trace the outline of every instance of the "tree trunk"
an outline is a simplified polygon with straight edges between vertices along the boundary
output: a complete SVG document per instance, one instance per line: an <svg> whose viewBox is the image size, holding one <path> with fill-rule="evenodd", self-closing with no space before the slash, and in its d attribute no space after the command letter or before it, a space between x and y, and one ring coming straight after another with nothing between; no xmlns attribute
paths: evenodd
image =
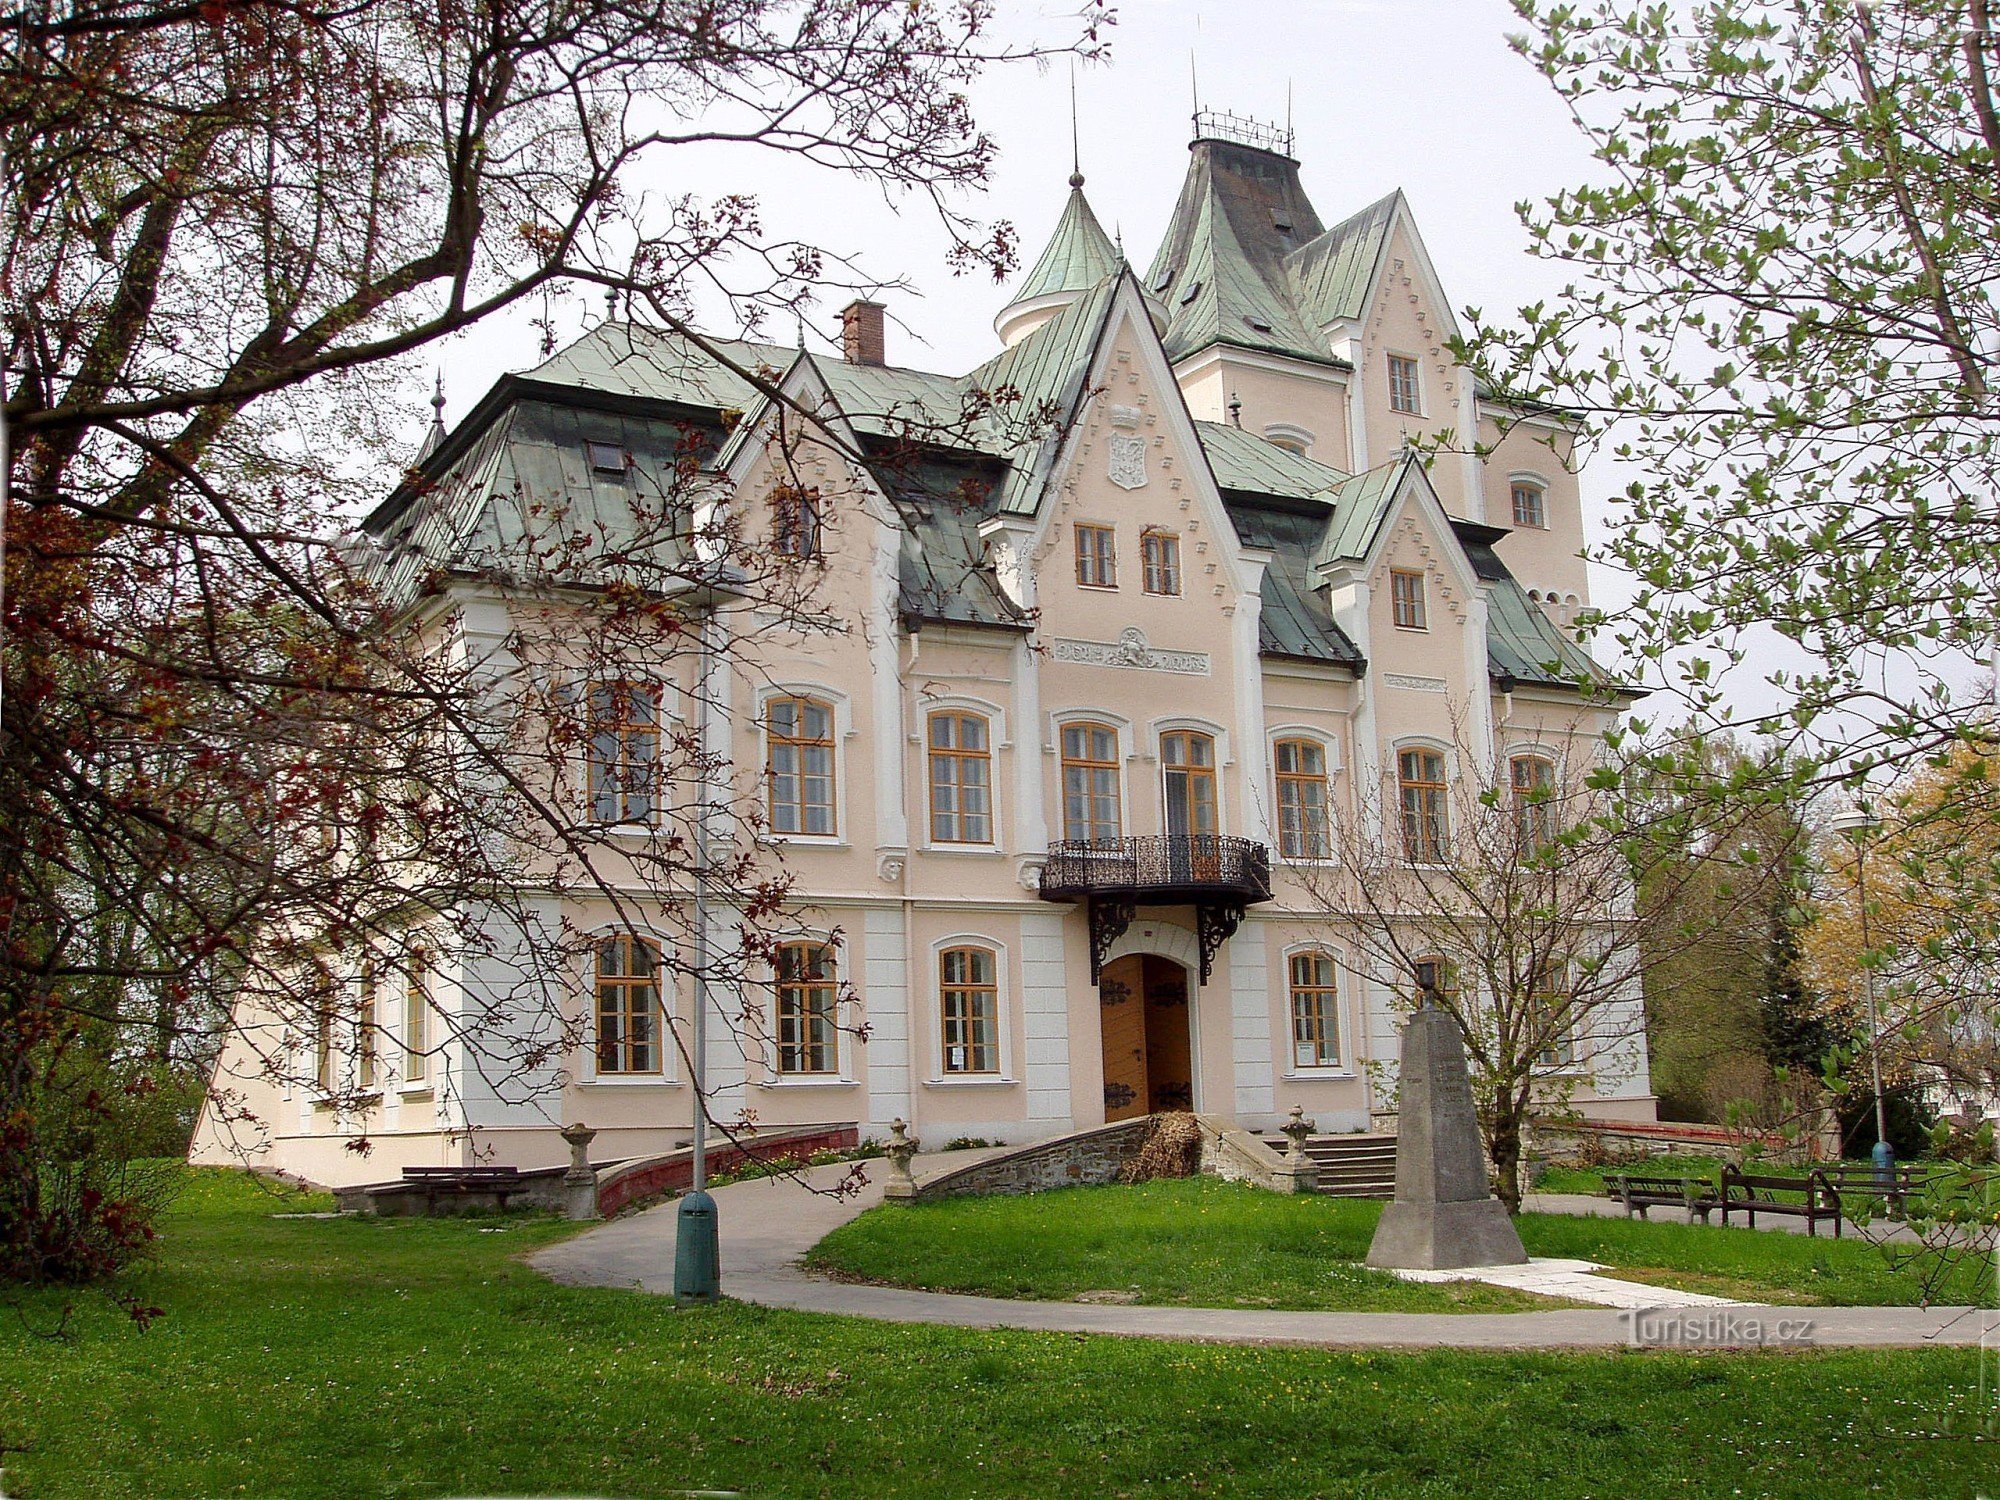
<svg viewBox="0 0 2000 1500"><path fill-rule="evenodd" d="M1521 1205L1520 1166L1522 1143L1522 1111L1512 1096L1512 1090L1502 1089L1496 1091L1490 1149L1496 1195L1505 1206L1510 1216L1519 1214Z"/></svg>

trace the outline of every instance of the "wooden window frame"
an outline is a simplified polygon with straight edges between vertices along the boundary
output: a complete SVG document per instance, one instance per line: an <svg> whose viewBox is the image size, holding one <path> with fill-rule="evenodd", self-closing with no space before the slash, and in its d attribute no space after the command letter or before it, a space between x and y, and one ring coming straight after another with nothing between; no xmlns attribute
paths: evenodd
<svg viewBox="0 0 2000 1500"><path fill-rule="evenodd" d="M660 813L660 801L663 695L658 684L644 679L618 678L589 681L584 688L587 808L592 822L604 826L653 823ZM648 705L649 718L636 711L641 701Z"/></svg>
<svg viewBox="0 0 2000 1500"><path fill-rule="evenodd" d="M1556 765L1549 756L1533 752L1522 752L1509 756L1509 780L1518 839L1525 851L1532 852L1540 850L1553 840L1556 832L1554 799L1556 783ZM1536 798L1536 791L1546 791L1546 796ZM1543 773L1538 780L1534 767Z"/></svg>
<svg viewBox="0 0 2000 1500"><path fill-rule="evenodd" d="M318 1007L315 1018L314 1045L314 1076L316 1087L323 1093L331 1093L334 1086L333 1060L334 1056L333 1035L337 1007L331 999L327 999Z"/></svg>
<svg viewBox="0 0 2000 1500"><path fill-rule="evenodd" d="M1001 1071L1000 1036L999 955L995 948L975 943L955 943L938 952L941 1067L944 1075L952 1077L998 1076ZM955 981L950 974L952 958L960 956L969 960L965 975ZM972 964L983 957L988 970L983 981ZM981 1039L982 1023L986 1039Z"/></svg>
<svg viewBox="0 0 2000 1500"><path fill-rule="evenodd" d="M1176 532L1163 528L1148 528L1141 533L1142 587L1144 594L1165 597L1179 597L1182 593L1182 577L1180 557L1180 537Z"/></svg>
<svg viewBox="0 0 2000 1500"><path fill-rule="evenodd" d="M1296 861L1324 861L1332 858L1330 776L1325 745L1318 740L1292 734L1274 741L1272 751L1277 805L1280 859ZM1318 770L1285 769L1284 760L1287 749L1316 756ZM1317 828L1306 827L1309 794L1317 788ZM1302 763L1303 755L1295 755L1295 767Z"/></svg>
<svg viewBox="0 0 2000 1500"><path fill-rule="evenodd" d="M355 1086L361 1092L373 1091L378 1086L380 1074L378 1008L378 985L375 967L372 961L363 966L358 977L355 1018Z"/></svg>
<svg viewBox="0 0 2000 1500"><path fill-rule="evenodd" d="M1287 988L1292 1031L1291 1065L1295 1069L1340 1068L1344 1066L1340 1009L1339 960L1325 949L1309 949L1287 954ZM1327 968L1323 983L1316 966L1323 964ZM1302 980L1301 965L1315 966ZM1300 1054L1309 1045L1313 1055L1308 1059Z"/></svg>
<svg viewBox="0 0 2000 1500"><path fill-rule="evenodd" d="M1162 777L1163 824L1172 799L1169 789L1174 775L1187 778L1190 814L1197 814L1204 804L1197 788L1206 785L1206 805L1212 827L1204 828L1192 826L1199 819L1191 817L1191 825L1184 832L1188 836L1209 837L1221 834L1221 816L1219 771L1221 755L1217 736L1208 730L1182 728L1162 731L1159 737L1159 752ZM1204 763L1187 754L1198 743L1207 745L1207 758ZM1179 747L1183 759L1176 761L1174 747Z"/></svg>
<svg viewBox="0 0 2000 1500"><path fill-rule="evenodd" d="M1510 510L1514 526L1518 528L1537 529L1548 529L1548 487L1537 481L1521 479L1510 481ZM1533 496L1533 502L1525 519L1522 499L1524 495Z"/></svg>
<svg viewBox="0 0 2000 1500"><path fill-rule="evenodd" d="M1385 357L1388 385L1389 409L1396 414L1421 416L1423 412L1420 362L1416 357L1388 352Z"/></svg>
<svg viewBox="0 0 2000 1500"><path fill-rule="evenodd" d="M661 947L654 939L618 932L601 938L594 944L593 1053L596 1074L601 1077L649 1077L664 1074L664 1016L659 983ZM647 955L647 967L640 973L633 957L641 952Z"/></svg>
<svg viewBox="0 0 2000 1500"><path fill-rule="evenodd" d="M428 951L420 947L412 947L406 959L402 1036L402 1082L405 1087L426 1083L429 1075L430 1004L428 990L430 959Z"/></svg>
<svg viewBox="0 0 2000 1500"><path fill-rule="evenodd" d="M814 487L782 486L772 495L773 520L772 524L773 550L777 555L799 562L819 561L824 558L825 511L822 494Z"/></svg>
<svg viewBox="0 0 2000 1500"><path fill-rule="evenodd" d="M1077 586L1084 588L1112 590L1117 589L1116 526L1099 523L1079 522L1073 527L1076 577Z"/></svg>
<svg viewBox="0 0 2000 1500"><path fill-rule="evenodd" d="M1120 780L1119 739L1117 728L1101 721L1082 719L1061 724L1058 737L1061 775L1059 782L1063 835L1066 841L1113 839L1122 837L1122 788ZM1083 823L1084 832L1078 832L1070 817L1070 786L1072 770L1087 773L1085 797L1090 810ZM1089 736L1101 733L1110 739L1109 759L1071 754L1070 735L1081 734L1085 751L1090 750ZM1108 795L1112 816L1108 835L1097 831L1106 825L1096 815L1096 805L1103 795L1096 785L1100 771L1108 783Z"/></svg>
<svg viewBox="0 0 2000 1500"><path fill-rule="evenodd" d="M771 831L784 837L837 838L839 834L837 716L833 702L805 694L780 694L765 701L767 814ZM808 781L823 779L826 785L825 803L809 801ZM825 716L824 736L806 733L809 714L816 711ZM790 707L796 732L780 732L776 711ZM811 752L823 749L826 761L823 776L810 770ZM780 776L790 777L796 792L789 800L780 797ZM819 829L811 828L812 812L823 808L826 827ZM787 749L795 763L789 771L781 771L779 762Z"/></svg>
<svg viewBox="0 0 2000 1500"><path fill-rule="evenodd" d="M1449 859L1450 828L1447 801L1450 771L1444 752L1426 746L1401 747L1396 754L1399 818L1405 862L1414 865L1442 865ZM1435 759L1437 778L1412 773L1412 759L1418 760L1417 772L1431 769L1420 760L1426 757Z"/></svg>
<svg viewBox="0 0 2000 1500"><path fill-rule="evenodd" d="M931 711L926 720L926 736L930 829L932 843L990 848L996 841L993 777L992 730L989 716L972 709L948 708ZM980 779L976 784L986 803L983 811L975 813L966 811L967 771L975 769ZM976 749L967 749L963 743L967 724L978 724L982 745ZM953 743L940 745L937 739L940 722L953 724ZM984 833L975 837L970 828L973 818L983 825ZM950 807L940 807L940 793L949 793ZM940 780L940 771L949 773Z"/></svg>
<svg viewBox="0 0 2000 1500"><path fill-rule="evenodd" d="M1392 623L1395 628L1416 631L1428 631L1427 576L1421 569L1390 569Z"/></svg>
<svg viewBox="0 0 2000 1500"><path fill-rule="evenodd" d="M781 1077L839 1077L838 968L831 942L799 938L779 945L774 962L775 1015L776 1025L775 1072Z"/></svg>
<svg viewBox="0 0 2000 1500"><path fill-rule="evenodd" d="M1552 1045L1538 1049L1534 1064L1537 1069L1554 1070L1570 1069L1576 1067L1578 1050L1575 1035L1575 1019L1573 1016ZM1539 970L1531 979L1529 996L1531 1006L1536 1011L1568 1007L1572 997L1566 973L1555 976L1554 982Z"/></svg>

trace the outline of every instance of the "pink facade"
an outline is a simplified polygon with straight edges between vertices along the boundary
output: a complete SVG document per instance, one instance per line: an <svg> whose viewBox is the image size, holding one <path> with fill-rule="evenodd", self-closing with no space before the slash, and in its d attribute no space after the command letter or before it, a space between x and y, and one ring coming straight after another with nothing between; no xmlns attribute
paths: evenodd
<svg viewBox="0 0 2000 1500"><path fill-rule="evenodd" d="M900 1116L930 1145L963 1135L1017 1142L1098 1124L1140 1105L1177 1103L1265 1127L1299 1104L1327 1130L1364 1129L1391 1109L1398 1012L1409 981L1366 959L1336 903L1339 835L1395 806L1400 751L1424 746L1451 777L1530 748L1574 762L1616 713L1539 663L1582 659L1564 629L1587 598L1578 490L1559 416L1501 427L1446 349L1453 318L1401 195L1327 231L1309 220L1294 162L1235 142L1198 142L1183 209L1209 191L1268 221L1274 244L1219 250L1183 214L1146 277L1091 240L1087 210L1063 231L1081 237L1001 315L1008 351L964 378L767 351L788 395L845 433L880 431L886 402L948 410L968 384L1035 373L1062 417L1045 442L994 441L965 460L984 488L911 521L882 478L821 443L795 455L833 497L818 543L821 593L855 618L836 634L765 632L726 684L719 724L741 795L760 797L785 756L811 756L798 831L770 834L799 880L800 910L787 921L851 994L828 1050L784 1050L773 982L715 998L714 1113L773 1124L850 1123L878 1138ZM685 1138L691 1103L684 1065L668 1046L650 1071L604 1074L587 1042L530 1098L486 1086L451 1048L417 1087L392 1078L365 1120L246 1077L264 1160L323 1182L383 1178L404 1164L485 1158L536 1167L566 1159L557 1128L587 1120L604 1159L667 1149ZM1652 1117L1637 995L1563 1059L1564 1089L1587 1114ZM536 401L652 400L656 373L622 390L606 345L649 348L656 335L608 324L533 373ZM772 483L772 408L724 397L750 414L717 458L717 486L746 503ZM508 631L506 599L468 588L464 628L496 641ZM1066 848L1102 898L1044 899L1052 859ZM952 528L977 547L970 575L925 574ZM574 898L550 918L587 933L615 925L610 906ZM681 1037L695 1018L685 985L662 984L659 1005ZM437 964L468 995L501 977L447 954ZM1134 1102L1122 1027L1156 1067ZM1408 447L1440 434L1475 434L1492 452L1449 441L1426 465ZM225 1131L205 1118L196 1156L226 1159ZM342 1150L362 1130L376 1145L366 1161ZM574 1003L588 1031L589 985L579 973Z"/></svg>

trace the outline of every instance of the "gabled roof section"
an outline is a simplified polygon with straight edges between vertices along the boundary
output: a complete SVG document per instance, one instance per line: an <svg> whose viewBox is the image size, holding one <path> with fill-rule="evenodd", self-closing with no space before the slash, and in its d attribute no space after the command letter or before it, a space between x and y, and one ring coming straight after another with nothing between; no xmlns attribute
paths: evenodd
<svg viewBox="0 0 2000 1500"><path fill-rule="evenodd" d="M1122 258L1084 196L1080 178L1074 178L1069 197L1046 247L1015 293L1012 305L1064 293L1084 293L1112 274Z"/></svg>
<svg viewBox="0 0 2000 1500"><path fill-rule="evenodd" d="M1285 272L1304 319L1314 327L1363 318L1381 260L1399 210L1407 211L1400 188L1285 256Z"/></svg>
<svg viewBox="0 0 2000 1500"><path fill-rule="evenodd" d="M531 381L726 410L742 410L755 403L759 389L730 366L774 380L794 362L798 350L760 342L722 339L706 340L723 358L719 360L684 336L629 323L605 321L523 376Z"/></svg>
<svg viewBox="0 0 2000 1500"><path fill-rule="evenodd" d="M1315 566L1322 567L1342 561L1359 561L1366 558L1385 524L1406 474L1413 464L1421 475L1421 462L1412 455L1400 455L1396 459L1342 481L1326 496L1332 508L1330 523L1314 557Z"/></svg>
<svg viewBox="0 0 2000 1500"><path fill-rule="evenodd" d="M1240 428L1224 424L1197 420L1195 426L1219 488L1226 492L1244 492L1298 499L1321 497L1351 478L1346 472L1293 453Z"/></svg>
<svg viewBox="0 0 2000 1500"><path fill-rule="evenodd" d="M991 403L985 450L1010 459L1010 471L998 497L997 511L1006 515L1034 515L1062 445L1081 407L1091 362L1106 329L1119 287L1131 276L1122 268L1026 337L973 371L966 380L973 399Z"/></svg>
<svg viewBox="0 0 2000 1500"><path fill-rule="evenodd" d="M1260 652L1267 655L1341 665L1358 674L1366 670L1365 657L1334 620L1325 589L1315 586L1311 577L1313 551L1327 524L1324 508L1268 505L1247 496L1231 494L1224 503L1242 544L1268 550L1272 555L1263 575L1259 621Z"/></svg>

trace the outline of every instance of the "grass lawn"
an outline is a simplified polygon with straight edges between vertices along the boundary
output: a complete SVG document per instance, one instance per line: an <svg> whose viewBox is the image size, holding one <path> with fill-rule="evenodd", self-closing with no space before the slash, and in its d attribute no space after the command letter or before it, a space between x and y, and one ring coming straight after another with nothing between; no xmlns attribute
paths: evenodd
<svg viewBox="0 0 2000 1500"><path fill-rule="evenodd" d="M1144 1303L1358 1310L1511 1310L1554 1303L1477 1285L1416 1286L1360 1266L1383 1205L1377 1202L1276 1194L1199 1178L1129 1187L1067 1189L1028 1197L965 1198L875 1209L829 1235L813 1252L814 1263L833 1273L898 1284L1011 1297L1069 1299L1089 1290L1124 1290ZM1526 1214L1516 1222L1532 1255L1594 1260L1632 1279L1751 1300L1824 1305L1908 1305L1920 1300L1916 1277L1893 1267L1879 1248L1862 1240L1671 1223Z"/></svg>
<svg viewBox="0 0 2000 1500"><path fill-rule="evenodd" d="M2000 1470L2000 1446L1970 1436L1982 1412L1974 1353L1400 1355L1227 1348L1099 1338L905 1327L726 1306L682 1313L645 1294L555 1287L517 1262L521 1252L571 1231L549 1220L279 1221L255 1188L209 1173L167 1226L160 1264L135 1287L168 1312L145 1333L100 1299L79 1296L68 1339L38 1335L59 1304L35 1298L0 1323L0 1490L13 1500L87 1497L573 1495L638 1498L706 1488L759 1496L1176 1495L1440 1497L1891 1494L1970 1498Z"/></svg>

